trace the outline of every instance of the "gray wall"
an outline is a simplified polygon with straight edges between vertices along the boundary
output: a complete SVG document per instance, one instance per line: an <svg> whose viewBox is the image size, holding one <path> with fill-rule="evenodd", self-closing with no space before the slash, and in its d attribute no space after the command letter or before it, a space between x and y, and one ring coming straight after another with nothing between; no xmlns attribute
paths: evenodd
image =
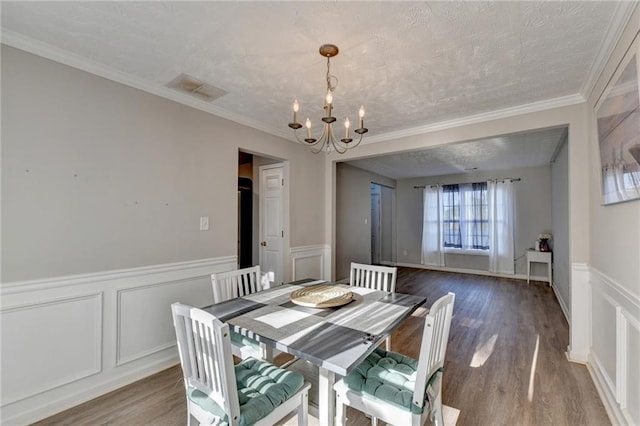
<svg viewBox="0 0 640 426"><path fill-rule="evenodd" d="M212 115L9 47L2 47L2 282L9 282L216 257L236 255L238 149L264 153L290 161L290 243L292 247L324 243L324 162L304 147ZM199 231L200 216L210 216L210 231Z"/></svg>
<svg viewBox="0 0 640 426"><path fill-rule="evenodd" d="M506 177L521 178L520 182L515 182L515 255L518 259L516 263L516 274L526 274L526 260L524 256L527 249L533 247L539 233L551 231L551 175L549 166L486 172L481 172L421 178L397 180L397 262L407 264L421 264L422 214L422 206L423 194L421 189L414 189L414 186L439 183L441 184L468 183ZM488 256L474 255L446 254L445 259L446 267L488 271ZM532 275L546 276L544 265L533 264Z"/></svg>
<svg viewBox="0 0 640 426"><path fill-rule="evenodd" d="M552 233L554 237L552 242L553 256L553 277L554 285L565 306L570 310L570 271L569 248L568 244L569 238L569 208L568 199L569 195L568 180L568 144L565 143L551 167L551 175L552 183L551 190L552 200L551 204L552 208Z"/></svg>
<svg viewBox="0 0 640 426"><path fill-rule="evenodd" d="M336 279L342 279L349 276L351 262L371 263L371 183L377 183L391 188L395 187L395 181L386 177L374 174L343 163L338 163L336 173Z"/></svg>

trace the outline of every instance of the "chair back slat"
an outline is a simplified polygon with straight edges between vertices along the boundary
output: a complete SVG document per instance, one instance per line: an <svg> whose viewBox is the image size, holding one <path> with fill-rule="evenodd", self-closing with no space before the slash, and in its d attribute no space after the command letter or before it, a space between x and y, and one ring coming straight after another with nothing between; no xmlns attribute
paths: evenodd
<svg viewBox="0 0 640 426"><path fill-rule="evenodd" d="M215 303L219 303L230 299L240 297L263 290L261 279L260 265L252 267L237 270L219 273L215 273L211 275Z"/></svg>
<svg viewBox="0 0 640 426"><path fill-rule="evenodd" d="M418 363L418 367L413 398L413 402L421 408L424 404L424 397L426 390L427 382L438 370L444 366L444 362L452 317L455 297L455 293L450 293L434 302L426 318Z"/></svg>
<svg viewBox="0 0 640 426"><path fill-rule="evenodd" d="M229 327L210 314L202 310L178 303L173 303L172 308L173 318L184 379L188 393L190 388L195 388L206 394L222 408L228 414L230 419L237 419L240 413L235 373L232 354ZM234 420L230 424L235 424Z"/></svg>
<svg viewBox="0 0 640 426"><path fill-rule="evenodd" d="M395 292L397 271L397 268L393 267L376 266L351 262L350 281L350 285L388 292Z"/></svg>

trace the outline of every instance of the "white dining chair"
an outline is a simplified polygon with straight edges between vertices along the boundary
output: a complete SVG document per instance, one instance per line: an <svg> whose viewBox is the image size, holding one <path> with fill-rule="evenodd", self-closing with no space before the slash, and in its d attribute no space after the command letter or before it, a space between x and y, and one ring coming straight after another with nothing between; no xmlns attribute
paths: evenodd
<svg viewBox="0 0 640 426"><path fill-rule="evenodd" d="M188 420L190 426L193 419L197 420L197 424L258 425L270 426L297 411L299 425L306 425L308 421L308 393L310 386L300 374L279 368L269 363L251 357L234 366L231 350L229 326L203 310L175 302L172 306L173 318L186 393Z"/></svg>
<svg viewBox="0 0 640 426"><path fill-rule="evenodd" d="M393 293L396 287L397 268L393 267L377 266L352 262L350 272L350 285L355 286ZM387 337L385 346L387 350L391 350L391 336Z"/></svg>
<svg viewBox="0 0 640 426"><path fill-rule="evenodd" d="M443 426L442 401L442 377L446 350L454 305L455 294L450 293L435 301L426 317L419 358L416 360L397 353L386 351L378 348L349 374L334 385L336 393L336 411L338 426L344 425L346 420L346 405L350 406L372 417L372 424L376 424L378 418L391 425L423 425L428 418L434 425Z"/></svg>
<svg viewBox="0 0 640 426"><path fill-rule="evenodd" d="M231 299L248 295L269 288L268 274L261 274L260 265L253 267L211 274L211 278L214 298L215 303L223 302ZM232 330L231 332L232 350L233 354L242 359L252 357L272 361L273 357L273 349L257 341L250 336L241 335Z"/></svg>

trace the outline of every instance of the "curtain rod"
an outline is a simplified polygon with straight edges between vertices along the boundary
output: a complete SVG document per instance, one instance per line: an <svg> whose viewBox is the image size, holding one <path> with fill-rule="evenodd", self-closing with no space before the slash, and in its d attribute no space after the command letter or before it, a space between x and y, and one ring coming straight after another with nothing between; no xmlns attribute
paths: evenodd
<svg viewBox="0 0 640 426"><path fill-rule="evenodd" d="M521 180L521 178L501 178L499 179L488 179L488 181L494 181L492 182L510 180L514 182L522 181ZM412 188L416 189L423 189L427 187L427 185L417 185ZM432 188L435 187L441 186L444 184L432 184L434 185L430 185L428 186ZM474 182L477 183L479 182Z"/></svg>

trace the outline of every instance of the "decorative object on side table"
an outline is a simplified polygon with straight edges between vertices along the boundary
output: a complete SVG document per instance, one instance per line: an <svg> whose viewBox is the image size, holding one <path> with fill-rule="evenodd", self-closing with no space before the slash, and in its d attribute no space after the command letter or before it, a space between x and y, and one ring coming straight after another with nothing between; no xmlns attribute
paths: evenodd
<svg viewBox="0 0 640 426"><path fill-rule="evenodd" d="M552 234L548 233L542 233L538 235L539 245L539 251L544 252L550 252L551 250L549 244L549 240L553 239L552 238Z"/></svg>

